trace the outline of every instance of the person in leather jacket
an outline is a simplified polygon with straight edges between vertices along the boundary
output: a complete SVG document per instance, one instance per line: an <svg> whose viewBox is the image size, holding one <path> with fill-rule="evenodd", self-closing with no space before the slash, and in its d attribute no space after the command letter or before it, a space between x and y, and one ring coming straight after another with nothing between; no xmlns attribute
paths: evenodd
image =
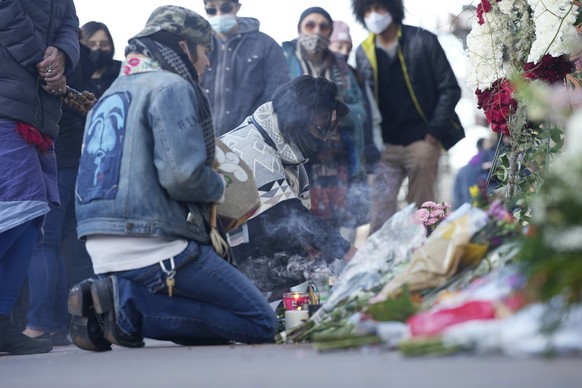
<svg viewBox="0 0 582 388"><path fill-rule="evenodd" d="M435 35L419 27L404 25L404 6L402 0L352 0L352 9L356 18L371 34L356 50L356 61L358 70L363 73L367 83L374 92L375 99L382 116L382 136L385 147L377 171L377 176L372 189L372 213L371 232L377 230L397 209L397 197L404 179L408 178L407 201L419 205L426 201L437 200L435 189L439 161L443 147L446 151L464 137L464 131L454 110L461 95L461 90L443 49Z"/></svg>

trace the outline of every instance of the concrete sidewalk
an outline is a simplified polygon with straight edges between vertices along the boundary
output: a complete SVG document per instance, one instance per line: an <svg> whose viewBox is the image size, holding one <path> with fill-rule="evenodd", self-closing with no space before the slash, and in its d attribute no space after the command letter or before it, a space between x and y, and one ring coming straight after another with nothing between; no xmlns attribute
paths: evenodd
<svg viewBox="0 0 582 388"><path fill-rule="evenodd" d="M321 354L313 350L310 345L272 345L250 346L244 345L205 347L181 347L165 342L147 341L144 349L130 349L115 347L111 352L99 353L86 352L73 346L55 348L50 354L23 356L0 356L0 388L56 387L99 388L195 387L266 388L349 387L367 388L371 387L490 388L514 387L543 388L552 387L567 388L582 387L582 359L514 359L500 356L484 357L469 355L433 358L403 358L399 353L382 351L372 348Z"/></svg>

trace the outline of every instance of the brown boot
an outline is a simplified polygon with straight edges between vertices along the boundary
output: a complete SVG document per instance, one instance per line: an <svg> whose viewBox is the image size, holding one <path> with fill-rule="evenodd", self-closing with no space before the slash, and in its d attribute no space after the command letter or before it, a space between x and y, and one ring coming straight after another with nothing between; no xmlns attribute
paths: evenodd
<svg viewBox="0 0 582 388"><path fill-rule="evenodd" d="M21 355L45 353L50 352L53 348L53 343L49 340L32 338L25 335L15 327L9 315L0 315L0 353L8 353L12 355Z"/></svg>
<svg viewBox="0 0 582 388"><path fill-rule="evenodd" d="M118 327L117 323L114 299L117 292L117 276L109 276L109 277L96 280L91 286L91 293L95 309L103 323L103 333L106 340L113 344L120 346L134 348L144 347L143 336L139 334L126 334Z"/></svg>
<svg viewBox="0 0 582 388"><path fill-rule="evenodd" d="M87 279L73 286L69 292L68 303L68 311L71 316L69 331L72 342L81 349L92 351L106 351L111 350L111 343L105 339L101 319L95 311L91 293L91 286L94 280L92 279Z"/></svg>

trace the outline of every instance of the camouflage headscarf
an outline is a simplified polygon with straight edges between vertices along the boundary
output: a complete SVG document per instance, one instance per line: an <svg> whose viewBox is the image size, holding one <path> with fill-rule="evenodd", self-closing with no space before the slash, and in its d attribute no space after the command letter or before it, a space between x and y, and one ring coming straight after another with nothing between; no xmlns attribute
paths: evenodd
<svg viewBox="0 0 582 388"><path fill-rule="evenodd" d="M179 36L187 41L204 46L211 50L213 49L212 28L207 20L195 12L191 10L181 7L172 5L161 6L152 12L143 30L136 35L135 38L146 37L151 35L159 31L166 31Z"/></svg>

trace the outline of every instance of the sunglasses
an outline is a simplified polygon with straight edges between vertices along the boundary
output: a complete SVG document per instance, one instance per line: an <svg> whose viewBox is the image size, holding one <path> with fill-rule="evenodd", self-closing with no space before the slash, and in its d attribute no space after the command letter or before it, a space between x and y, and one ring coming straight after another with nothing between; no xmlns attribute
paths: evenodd
<svg viewBox="0 0 582 388"><path fill-rule="evenodd" d="M313 31L316 27L318 24L313 21L309 21L305 23L304 27L306 31ZM328 23L320 23L319 26L319 30L322 32L327 32L331 31L332 26Z"/></svg>
<svg viewBox="0 0 582 388"><path fill-rule="evenodd" d="M217 9L216 7L206 8L205 9L206 13L213 16L217 14L218 10L219 9L222 14L226 14L232 12L235 6L233 3L224 3Z"/></svg>

